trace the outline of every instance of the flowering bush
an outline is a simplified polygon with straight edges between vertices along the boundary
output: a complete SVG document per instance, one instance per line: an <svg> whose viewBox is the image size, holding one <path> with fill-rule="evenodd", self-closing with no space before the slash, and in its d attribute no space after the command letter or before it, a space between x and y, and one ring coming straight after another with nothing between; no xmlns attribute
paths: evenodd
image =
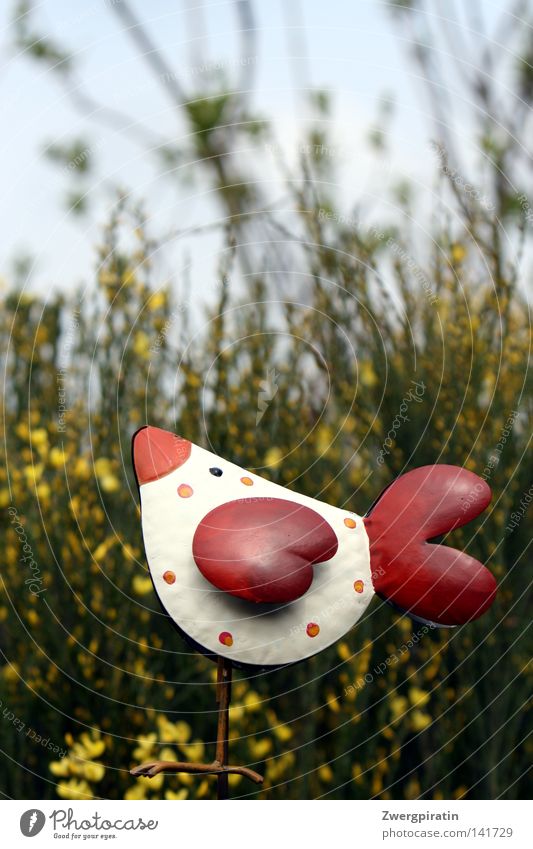
<svg viewBox="0 0 533 849"><path fill-rule="evenodd" d="M203 325L192 339L190 304L174 300L172 286L161 283L150 262L155 250L141 213L121 201L102 239L95 285L88 294L37 296L13 291L3 297L1 318L4 382L4 434L0 472L0 499L3 542L0 623L2 655L0 744L11 764L2 791L15 798L211 798L215 779L184 775L134 780L127 771L147 758L212 759L216 722L212 663L186 647L158 608L144 560L136 492L130 461L130 435L146 421L173 430L285 485L363 513L391 478L411 467L439 461L464 465L486 478L495 492L491 510L473 526L452 536L487 564L499 581L498 601L484 618L457 630L428 629L415 640L421 626L375 601L363 622L340 643L305 663L267 675L236 673L231 712L231 760L265 772L263 788L248 787L239 776L229 778L233 794L281 797L479 798L520 795L531 751L525 741L523 705L530 689L523 624L527 584L521 561L526 521L508 526L530 484L522 459L531 427L530 387L525 382L529 338L526 310L503 257L478 239L475 220L466 234L437 229L424 262L407 235L391 228L362 232L304 186L294 199L301 232L294 245L304 253L305 287L277 295L265 273L252 276L245 292L232 292L224 276ZM24 727L68 750L60 758L5 718L12 713Z"/></svg>

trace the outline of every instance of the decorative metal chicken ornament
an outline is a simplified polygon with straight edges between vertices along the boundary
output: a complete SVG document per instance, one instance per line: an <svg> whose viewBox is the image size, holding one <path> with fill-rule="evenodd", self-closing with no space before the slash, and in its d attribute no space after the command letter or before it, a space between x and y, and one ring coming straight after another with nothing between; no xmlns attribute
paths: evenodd
<svg viewBox="0 0 533 849"><path fill-rule="evenodd" d="M276 666L301 661L337 641L359 620L375 594L417 619L445 626L460 625L481 615L495 599L496 583L490 572L472 557L447 546L431 544L427 541L471 521L489 505L491 488L473 473L450 465L423 466L402 476L391 484L364 517L299 494L249 472L176 435L152 426L139 430L133 440L134 465L140 489L143 535L150 572L162 605L179 628L201 650L245 665Z"/></svg>
<svg viewBox="0 0 533 849"><path fill-rule="evenodd" d="M393 480L364 517L289 490L248 471L170 432L149 426L138 431L133 438L133 460L140 491L143 535L150 573L162 605L183 634L200 651L244 666L272 667L299 662L336 642L354 626L376 594L413 618L443 626L456 626L477 618L492 605L496 591L496 580L482 564L467 554L447 546L428 542L474 519L488 506L491 496L489 485L470 471L450 465L424 466ZM136 774L150 775L156 772L138 767Z"/></svg>

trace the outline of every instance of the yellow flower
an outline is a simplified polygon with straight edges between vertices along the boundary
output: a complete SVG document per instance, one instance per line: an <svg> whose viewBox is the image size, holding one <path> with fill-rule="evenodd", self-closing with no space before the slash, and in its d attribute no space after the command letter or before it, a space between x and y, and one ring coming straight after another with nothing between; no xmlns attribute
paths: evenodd
<svg viewBox="0 0 533 849"><path fill-rule="evenodd" d="M31 443L37 447L43 446L47 443L48 439L48 435L46 429L42 428L38 428L31 431Z"/></svg>
<svg viewBox="0 0 533 849"><path fill-rule="evenodd" d="M28 483L32 484L36 484L39 480L43 472L44 468L43 464L32 464L34 465L29 465L24 468L24 473L27 479Z"/></svg>
<svg viewBox="0 0 533 849"><path fill-rule="evenodd" d="M36 493L39 500L45 500L49 498L51 493L50 487L45 482L36 487Z"/></svg>
<svg viewBox="0 0 533 849"><path fill-rule="evenodd" d="M185 788L181 788L178 792L174 792L168 789L165 793L165 799L170 800L181 800L186 799L188 795L188 790Z"/></svg>
<svg viewBox="0 0 533 849"><path fill-rule="evenodd" d="M408 701L406 697L400 696L394 696L390 701L390 708L394 718L396 720L402 717L405 713L408 707Z"/></svg>
<svg viewBox="0 0 533 849"><path fill-rule="evenodd" d="M96 474L99 478L105 475L111 474L112 470L111 462L108 458L104 457L100 457L95 460L94 466Z"/></svg>
<svg viewBox="0 0 533 849"><path fill-rule="evenodd" d="M352 774L354 781L358 784L362 783L363 779L363 771L361 765L355 762L352 769Z"/></svg>
<svg viewBox="0 0 533 849"><path fill-rule="evenodd" d="M131 561L135 561L139 555L139 551L136 549L124 543L122 545L122 552L126 558Z"/></svg>
<svg viewBox="0 0 533 849"><path fill-rule="evenodd" d="M419 708L423 707L427 704L430 699L430 694L421 689L417 687L411 687L408 692L409 699L412 705Z"/></svg>
<svg viewBox="0 0 533 849"><path fill-rule="evenodd" d="M64 799L77 800L90 798L94 798L91 788L87 781L83 780L77 780L73 778L67 782L60 782L57 788L57 792L60 797Z"/></svg>
<svg viewBox="0 0 533 849"><path fill-rule="evenodd" d="M415 731L422 731L430 725L432 721L430 716L417 709L412 711L410 716L411 726Z"/></svg>
<svg viewBox="0 0 533 849"><path fill-rule="evenodd" d="M60 777L67 777L70 773L70 764L68 759L69 758L65 757L58 761L54 761L49 764L49 768L53 775Z"/></svg>
<svg viewBox="0 0 533 849"><path fill-rule="evenodd" d="M135 575L132 582L134 592L141 596L148 594L152 589L152 581L150 577L144 577L140 575Z"/></svg>
<svg viewBox="0 0 533 849"><path fill-rule="evenodd" d="M372 774L371 788L371 792L372 796L376 796L382 791L383 787L383 781L381 775L376 771Z"/></svg>
<svg viewBox="0 0 533 849"><path fill-rule="evenodd" d="M231 705L229 710L230 720L231 723L237 722L243 718L244 714L244 709L242 705L235 704Z"/></svg>
<svg viewBox="0 0 533 849"><path fill-rule="evenodd" d="M91 514L95 522L103 523L105 518L105 514L101 507L100 508L96 503L91 510Z"/></svg>
<svg viewBox="0 0 533 849"><path fill-rule="evenodd" d="M97 547L93 553L93 557L97 562L105 557L109 550L116 542L116 538L110 537Z"/></svg>
<svg viewBox="0 0 533 849"><path fill-rule="evenodd" d="M104 492L114 492L120 489L120 482L116 476L112 475L105 475L100 478L100 485Z"/></svg>
<svg viewBox="0 0 533 849"><path fill-rule="evenodd" d="M15 429L16 434L22 439L28 439L29 435L29 430L28 426L26 422L20 422Z"/></svg>
<svg viewBox="0 0 533 849"><path fill-rule="evenodd" d="M372 363L366 361L360 363L358 370L359 378L363 386L371 388L377 384L378 378L373 367Z"/></svg>
<svg viewBox="0 0 533 849"><path fill-rule="evenodd" d="M352 654L349 646L344 642L340 642L337 646L337 652L341 660L347 661L351 658Z"/></svg>
<svg viewBox="0 0 533 849"><path fill-rule="evenodd" d="M395 624L405 635L411 633L412 629L412 622L406 617L402 617L396 620Z"/></svg>
<svg viewBox="0 0 533 849"><path fill-rule="evenodd" d="M101 781L104 776L105 772L105 767L101 763L93 762L89 762L83 765L82 772L83 776L90 782L97 782Z"/></svg>
<svg viewBox="0 0 533 849"><path fill-rule="evenodd" d="M123 278L123 286L131 286L137 282L137 277L134 269L130 268L125 270Z"/></svg>
<svg viewBox="0 0 533 849"><path fill-rule="evenodd" d="M18 666L15 662L11 664L7 664L3 669L3 675L5 680L9 682L15 682L19 681Z"/></svg>
<svg viewBox="0 0 533 849"><path fill-rule="evenodd" d="M191 372L187 375L187 384L192 388L197 388L201 385L202 381L201 380L198 376Z"/></svg>
<svg viewBox="0 0 533 849"><path fill-rule="evenodd" d="M316 435L316 442L317 450L321 455L326 453L329 449L334 438L333 433L330 427L323 424L318 429Z"/></svg>
<svg viewBox="0 0 533 849"><path fill-rule="evenodd" d="M144 800L146 797L147 782L143 781L138 781L131 787L125 792L124 797L127 800Z"/></svg>
<svg viewBox="0 0 533 849"><path fill-rule="evenodd" d="M192 732L191 728L185 721L179 721L174 724L174 738L177 743L186 743L190 739Z"/></svg>
<svg viewBox="0 0 533 849"><path fill-rule="evenodd" d="M40 620L40 619L37 613L34 609L29 609L27 612L27 618L30 624L31 625L35 627L35 626L39 624Z"/></svg>
<svg viewBox="0 0 533 849"><path fill-rule="evenodd" d="M252 756L257 760L261 760L269 754L272 748L272 741L268 738L264 738L259 740L250 739L248 745L249 750Z"/></svg>
<svg viewBox="0 0 533 849"><path fill-rule="evenodd" d="M151 311L155 311L162 307L166 304L167 296L165 291L158 290L160 291L154 293L149 299L148 306Z"/></svg>
<svg viewBox="0 0 533 849"><path fill-rule="evenodd" d="M283 743L291 739L293 733L289 726L282 724L273 727L273 732L279 741Z"/></svg>
<svg viewBox="0 0 533 849"><path fill-rule="evenodd" d="M37 330L35 337L35 344L37 348L44 344L48 341L48 329L45 324L40 324Z"/></svg>
<svg viewBox="0 0 533 849"><path fill-rule="evenodd" d="M249 691L246 695L243 701L247 709L251 712L257 712L262 710L262 704L259 695L253 691Z"/></svg>
<svg viewBox="0 0 533 849"><path fill-rule="evenodd" d="M80 478L87 479L90 475L90 468L89 464L86 459L82 457L78 457L74 465L73 470L74 475Z"/></svg>
<svg viewBox="0 0 533 849"><path fill-rule="evenodd" d="M133 347L134 353L138 356L142 358L146 357L149 351L150 344L150 340L147 334L143 331L139 331L136 335L134 341Z"/></svg>
<svg viewBox="0 0 533 849"><path fill-rule="evenodd" d="M413 777L409 782L406 787L405 792L405 799L417 799L420 794L420 784L417 778Z"/></svg>
<svg viewBox="0 0 533 849"><path fill-rule="evenodd" d="M159 790L162 788L164 781L164 777L163 773L161 773L148 780L150 783L149 785L151 790Z"/></svg>
<svg viewBox="0 0 533 849"><path fill-rule="evenodd" d="M165 761L176 761L177 757L174 751L169 747L163 747L159 753L158 759Z"/></svg>
<svg viewBox="0 0 533 849"><path fill-rule="evenodd" d="M274 447L267 451L265 457L264 462L266 466L276 467L280 464L283 458L283 453L281 449Z"/></svg>
<svg viewBox="0 0 533 849"><path fill-rule="evenodd" d="M157 736L154 732L147 735L140 736L137 741L138 745L134 750L132 754L135 759L141 762L147 760L151 757Z"/></svg>
<svg viewBox="0 0 533 849"><path fill-rule="evenodd" d="M204 756L205 748L203 742L199 740L196 740L191 743L183 746L184 751L185 751L189 760L198 762L203 760Z"/></svg>
<svg viewBox="0 0 533 849"><path fill-rule="evenodd" d="M207 779L204 779L200 784L197 790L196 795L197 798L204 798L208 794L209 790L209 783Z"/></svg>
<svg viewBox="0 0 533 849"><path fill-rule="evenodd" d="M66 454L64 450L57 447L53 447L49 454L49 460L52 466L56 468L63 468L65 464L66 460Z"/></svg>
<svg viewBox="0 0 533 849"><path fill-rule="evenodd" d="M170 722L165 716L159 716L157 721L159 729L161 741L166 743L173 742L180 744L184 744L187 743L191 736L191 728L186 722L182 721L174 723Z"/></svg>
<svg viewBox="0 0 533 849"><path fill-rule="evenodd" d="M326 702L328 706L333 712L338 713L340 710L338 698L331 692L326 693Z"/></svg>
<svg viewBox="0 0 533 849"><path fill-rule="evenodd" d="M79 736L79 742L75 744L73 748L78 756L91 760L102 755L106 747L104 740L100 739L98 731L91 737L86 731Z"/></svg>
<svg viewBox="0 0 533 849"><path fill-rule="evenodd" d="M334 775L332 770L329 764L323 764L318 770L318 774L320 779L325 782L329 782L333 781Z"/></svg>
<svg viewBox="0 0 533 849"><path fill-rule="evenodd" d="M466 254L466 250L464 246L458 243L454 243L451 248L451 254L452 258L455 263L459 263L465 258Z"/></svg>

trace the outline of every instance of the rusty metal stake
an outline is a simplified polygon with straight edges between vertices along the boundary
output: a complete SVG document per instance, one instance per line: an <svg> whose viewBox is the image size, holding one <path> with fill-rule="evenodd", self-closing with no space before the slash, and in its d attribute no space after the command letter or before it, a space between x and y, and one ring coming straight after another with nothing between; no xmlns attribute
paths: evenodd
<svg viewBox="0 0 533 849"><path fill-rule="evenodd" d="M239 774L258 784L263 783L263 777L247 767L228 765L229 707L231 696L232 668L231 661L219 656L217 668L216 700L218 707L217 736L216 741L215 760L210 764L187 762L154 761L145 763L130 770L130 774L136 777L143 776L151 778L160 773L168 773L213 774L217 775L217 799L228 799L228 774Z"/></svg>
<svg viewBox="0 0 533 849"><path fill-rule="evenodd" d="M232 669L231 661L219 656L217 668L217 679L216 698L218 706L217 738L216 745L215 762L222 766L226 765L228 760L229 712L229 705L231 698ZM220 773L217 779L217 799L228 799L228 773Z"/></svg>

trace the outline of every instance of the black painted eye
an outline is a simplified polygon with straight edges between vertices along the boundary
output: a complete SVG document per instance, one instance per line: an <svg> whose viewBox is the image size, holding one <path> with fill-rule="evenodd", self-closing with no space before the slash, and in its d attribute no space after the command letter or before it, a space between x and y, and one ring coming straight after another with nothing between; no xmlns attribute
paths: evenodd
<svg viewBox="0 0 533 849"><path fill-rule="evenodd" d="M223 472L220 468L216 467L213 467L209 469L209 470L211 474L218 477L222 476Z"/></svg>

